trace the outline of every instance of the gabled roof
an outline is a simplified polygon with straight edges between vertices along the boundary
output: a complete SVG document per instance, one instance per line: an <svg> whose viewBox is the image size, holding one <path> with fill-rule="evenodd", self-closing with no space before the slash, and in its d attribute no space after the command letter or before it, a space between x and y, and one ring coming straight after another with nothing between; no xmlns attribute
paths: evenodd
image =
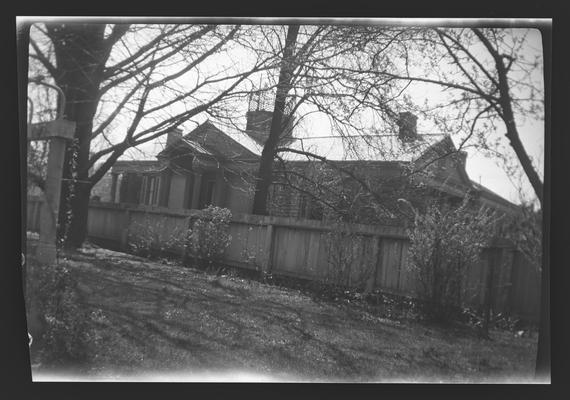
<svg viewBox="0 0 570 400"><path fill-rule="evenodd" d="M116 161L112 168L112 173L135 172L142 173L157 172L161 171L165 169L165 164L158 160L119 160L121 161Z"/></svg>
<svg viewBox="0 0 570 400"><path fill-rule="evenodd" d="M441 139L425 149L425 151L411 163L412 169L420 170L425 169L436 162L441 159L450 159L454 161L454 164L460 180L463 185L468 188L472 188L472 182L467 173L463 162L461 161L462 153L466 156L465 152L458 151L450 136L445 134Z"/></svg>
<svg viewBox="0 0 570 400"><path fill-rule="evenodd" d="M208 121L206 121L195 129L179 139L174 141L157 155L157 157L168 157L171 153L177 149L186 149L194 154L229 160L255 160L259 156L250 150Z"/></svg>
<svg viewBox="0 0 570 400"><path fill-rule="evenodd" d="M412 141L402 141L398 135L377 134L342 137L337 136L296 138L284 147L315 154L328 160L348 163L356 165L362 163L363 168L379 163L403 163L419 169L439 158L460 156L449 134L428 134L418 135L417 139ZM259 160L263 147L243 131L234 126L223 125L222 130L209 121L206 121L191 132L174 141L158 154L159 161L118 161L113 168L113 172L158 172L166 167L159 159L168 158L173 154L179 154L180 150L220 161L254 161ZM462 163L456 162L459 181L450 181L445 176L435 174L425 179L426 184L459 195L469 189L474 189L481 193L481 197L492 203L512 210L517 206L469 178ZM279 155L286 161L297 163L312 160L305 155L292 152L284 152Z"/></svg>
<svg viewBox="0 0 570 400"><path fill-rule="evenodd" d="M474 181L471 181L474 187L480 194L482 198L489 201L495 205L506 207L507 210L512 211L521 211L520 207L514 204L482 185Z"/></svg>
<svg viewBox="0 0 570 400"><path fill-rule="evenodd" d="M419 135L417 140L406 142L399 139L398 135L366 135L342 137L338 136L298 138L286 147L291 149L313 153L332 161L365 161L411 162L420 157L429 147L442 140L446 136L441 134ZM286 152L281 155L286 161L307 160L306 156L299 154Z"/></svg>
<svg viewBox="0 0 570 400"><path fill-rule="evenodd" d="M418 135L418 139L413 141L401 141L397 135L377 134L379 135L364 135L343 137L337 136L294 138L292 142L284 147L300 151L304 151L318 155L332 161L358 161L363 160L372 161L410 162L417 159L431 147L448 136L443 134L430 134ZM229 160L234 159L248 159L255 160L260 157L263 147L252 138L244 131L233 126L223 125L221 129L208 120L195 129L172 143L159 153L158 157L166 156L175 149L185 148L196 154L215 156L221 156ZM307 160L306 156L290 152L282 152L282 158L289 161L298 161Z"/></svg>

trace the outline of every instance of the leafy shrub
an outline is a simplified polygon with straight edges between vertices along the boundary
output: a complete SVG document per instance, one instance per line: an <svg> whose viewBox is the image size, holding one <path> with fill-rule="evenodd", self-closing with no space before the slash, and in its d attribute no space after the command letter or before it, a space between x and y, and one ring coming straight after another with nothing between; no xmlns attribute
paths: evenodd
<svg viewBox="0 0 570 400"><path fill-rule="evenodd" d="M222 208L210 205L202 211L201 215L195 220L186 242L187 249L194 258L204 261L209 265L217 258L221 256L230 243L232 238L229 232L231 219L232 215L230 210L226 208Z"/></svg>
<svg viewBox="0 0 570 400"><path fill-rule="evenodd" d="M327 233L327 255L328 269L325 278L325 283L347 287L352 284L358 286L363 285L374 271L374 265L364 265L362 262L362 239L359 235L344 229L342 222L337 222L332 230ZM361 267L358 271L356 267Z"/></svg>
<svg viewBox="0 0 570 400"><path fill-rule="evenodd" d="M91 332L88 327L91 315L80 299L76 281L69 269L61 265L33 265L27 280L30 284L27 291L28 313L32 307L38 311L44 327L43 332L39 338L34 337L34 344L38 343L44 351L42 353L47 362L59 362L82 361L87 357L88 344L93 342L97 339Z"/></svg>
<svg viewBox="0 0 570 400"><path fill-rule="evenodd" d="M492 227L496 216L483 207L477 210L470 209L467 197L460 206L455 208L433 204L428 206L425 212L421 213L414 209L415 216L413 224L408 230L410 241L409 253L410 267L418 279L420 292L425 301L424 306L424 312L429 318L442 321L447 321L454 318L460 310L462 299L462 281L467 266L477 260L483 247L487 245L492 233Z"/></svg>
<svg viewBox="0 0 570 400"><path fill-rule="evenodd" d="M170 229L166 224L166 218L151 218L147 216L143 223L134 223L130 230L128 242L131 250L134 254L147 258L152 258L152 257L166 252L174 254L184 248L186 239L188 232L181 228Z"/></svg>
<svg viewBox="0 0 570 400"><path fill-rule="evenodd" d="M537 273L537 279L542 269L542 210L535 210L533 206L528 204L523 204L520 208L520 213L507 219L503 227L506 238L510 240L521 254L530 262L534 265Z"/></svg>

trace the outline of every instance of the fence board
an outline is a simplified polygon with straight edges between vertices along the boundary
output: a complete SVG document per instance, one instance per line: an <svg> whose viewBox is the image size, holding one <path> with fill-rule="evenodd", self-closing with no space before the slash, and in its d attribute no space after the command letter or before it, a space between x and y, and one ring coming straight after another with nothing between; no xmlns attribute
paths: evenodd
<svg viewBox="0 0 570 400"><path fill-rule="evenodd" d="M534 266L519 252L515 252L513 259L512 282L510 297L510 308L512 313L522 317L534 319L540 312L540 304L538 300L540 297L540 274Z"/></svg>
<svg viewBox="0 0 570 400"><path fill-rule="evenodd" d="M399 283L399 274L401 262L401 253L402 241L393 239L382 239L382 272L380 282L381 287L392 292L400 292Z"/></svg>
<svg viewBox="0 0 570 400"><path fill-rule="evenodd" d="M414 278L413 272L410 268L408 262L408 257L409 241L401 241L402 250L401 254L400 265L400 269L399 290L404 293L415 294L418 290L416 282Z"/></svg>
<svg viewBox="0 0 570 400"><path fill-rule="evenodd" d="M126 215L125 210L117 209L108 209L90 208L88 216L88 234L93 237L120 241L124 224L123 221Z"/></svg>
<svg viewBox="0 0 570 400"><path fill-rule="evenodd" d="M271 271L278 274L333 282L341 278L343 282L368 291L374 288L389 292L415 296L419 288L414 273L407 267L409 242L402 228L346 224L341 227L318 221L240 214L235 214L229 227L232 240L222 259L230 265L261 270L264 266L271 265ZM174 210L162 207L136 206L99 202L90 204L88 220L88 236L123 243L125 232L130 232L131 237L143 226L151 226L160 241L166 241L174 235L181 235L186 231L192 219L201 214L199 210ZM502 249L502 267L496 267L494 306L495 311L509 311L525 318L537 320L539 314L540 278L535 269L521 254L510 249ZM485 302L486 279L489 268L489 249L483 252L478 261L466 269L464 281L464 303L476 307ZM42 199L28 198L27 222L26 230L37 231ZM340 270L331 262L334 251L347 251L352 254L349 275L339 277ZM338 228L348 233L341 237L342 246L332 243L330 232L338 232ZM271 244L267 241L271 231L273 238Z"/></svg>

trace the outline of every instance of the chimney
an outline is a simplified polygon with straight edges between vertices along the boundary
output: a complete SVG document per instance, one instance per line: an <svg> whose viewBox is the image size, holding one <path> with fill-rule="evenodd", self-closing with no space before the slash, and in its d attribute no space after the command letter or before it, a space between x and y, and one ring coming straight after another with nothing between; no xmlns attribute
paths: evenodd
<svg viewBox="0 0 570 400"><path fill-rule="evenodd" d="M458 153L459 164L463 166L464 169L466 166L466 162L468 153L466 151L460 150Z"/></svg>
<svg viewBox="0 0 570 400"><path fill-rule="evenodd" d="M412 141L417 139L417 117L410 112L401 112L397 123L399 128L399 138L403 141Z"/></svg>
<svg viewBox="0 0 570 400"><path fill-rule="evenodd" d="M246 130L247 134L255 140L259 144L263 145L268 138L271 126L273 113L271 111L261 110L251 110L246 113L247 122L246 125Z"/></svg>
<svg viewBox="0 0 570 400"><path fill-rule="evenodd" d="M259 145L264 145L269 135L271 127L272 121L274 102L274 95L273 91L261 90L250 93L248 108L246 115L246 133L256 141ZM290 114L290 110L286 109L283 116L283 120L286 124L281 135L281 139L291 136L294 119Z"/></svg>
<svg viewBox="0 0 570 400"><path fill-rule="evenodd" d="M167 133L166 146L167 147L182 137L182 133L183 131L179 128L173 128L172 130Z"/></svg>

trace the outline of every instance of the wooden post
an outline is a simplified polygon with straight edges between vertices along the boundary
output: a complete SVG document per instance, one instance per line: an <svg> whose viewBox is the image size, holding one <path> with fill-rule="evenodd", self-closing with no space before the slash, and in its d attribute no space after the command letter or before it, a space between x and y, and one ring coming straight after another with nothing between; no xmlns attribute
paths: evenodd
<svg viewBox="0 0 570 400"><path fill-rule="evenodd" d="M382 250L382 237L378 236L375 241L374 258L376 261L374 279L374 287L384 284L383 273Z"/></svg>
<svg viewBox="0 0 570 400"><path fill-rule="evenodd" d="M484 334L488 336L489 330L491 312L493 304L493 285L495 265L497 257L496 255L497 249L495 248L490 248L489 250L487 279L486 286L484 308L484 317L483 330Z"/></svg>
<svg viewBox="0 0 570 400"><path fill-rule="evenodd" d="M270 224L271 225L267 225L266 237L265 238L264 255L266 256L264 262L262 266L262 271L267 274L271 272L272 266L273 248L274 226Z"/></svg>
<svg viewBox="0 0 570 400"><path fill-rule="evenodd" d="M367 279L365 283L364 293L367 294L371 293L375 287L378 264L379 243L379 239L377 236L373 236L371 242L372 240L372 252L371 259L374 263L374 265L370 272L370 276Z"/></svg>
<svg viewBox="0 0 570 400"><path fill-rule="evenodd" d="M402 240L400 243L399 259L398 266L397 281L396 290L398 291L402 291L401 283L402 269L404 266L403 260L404 256L404 243Z"/></svg>
<svg viewBox="0 0 570 400"><path fill-rule="evenodd" d="M121 235L121 246L122 250L127 251L128 251L129 247L129 233L130 229L131 213L130 209L126 208L125 213L124 222L125 220L123 231Z"/></svg>
<svg viewBox="0 0 570 400"><path fill-rule="evenodd" d="M55 262L56 258L57 223L61 189L61 180L66 143L64 138L57 137L50 138L47 166L47 175L45 185L45 201L43 202L40 220L40 237L37 249L37 254L38 260L42 263L51 264Z"/></svg>

